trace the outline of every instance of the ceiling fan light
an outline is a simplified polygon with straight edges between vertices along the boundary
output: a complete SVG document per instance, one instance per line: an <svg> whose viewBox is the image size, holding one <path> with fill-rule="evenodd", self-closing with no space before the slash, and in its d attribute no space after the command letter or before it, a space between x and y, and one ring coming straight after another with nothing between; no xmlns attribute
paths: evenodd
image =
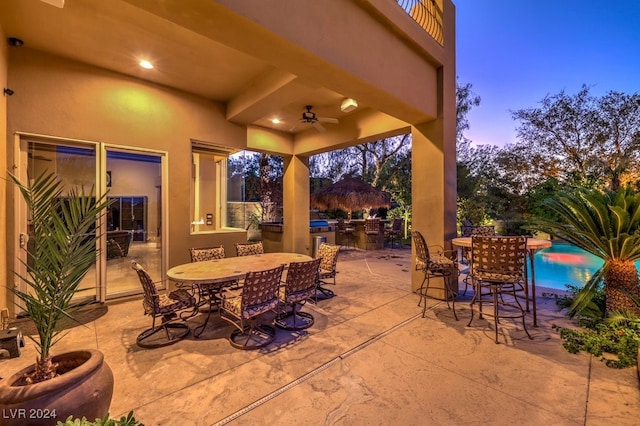
<svg viewBox="0 0 640 426"><path fill-rule="evenodd" d="M358 104L356 100L349 98L347 98L342 101L341 106L341 111L346 113L351 111L357 108Z"/></svg>

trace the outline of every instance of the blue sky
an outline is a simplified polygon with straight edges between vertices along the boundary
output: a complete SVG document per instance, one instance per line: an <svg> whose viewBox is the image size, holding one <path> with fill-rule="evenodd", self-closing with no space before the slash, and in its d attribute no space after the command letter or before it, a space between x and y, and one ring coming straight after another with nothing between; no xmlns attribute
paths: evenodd
<svg viewBox="0 0 640 426"><path fill-rule="evenodd" d="M458 82L462 84L471 83L475 93L481 97L481 104L473 109L468 116L471 128L464 134L476 145L485 144L504 145L515 142L517 122L511 118L510 111L525 108L536 107L545 96L556 94L563 90L569 94L576 94L583 84L591 86L591 94L599 96L613 90L631 94L640 92L640 0L453 0L456 7L457 57Z"/></svg>

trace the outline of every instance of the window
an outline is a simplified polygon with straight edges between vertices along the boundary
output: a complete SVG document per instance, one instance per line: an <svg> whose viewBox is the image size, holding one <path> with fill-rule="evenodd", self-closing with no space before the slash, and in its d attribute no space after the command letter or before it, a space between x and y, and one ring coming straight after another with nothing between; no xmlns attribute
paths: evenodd
<svg viewBox="0 0 640 426"><path fill-rule="evenodd" d="M281 157L248 151L233 152L226 148L198 142L192 142L191 233L203 233L234 229L257 229L258 223L264 220L280 221L282 205L282 173L283 161Z"/></svg>
<svg viewBox="0 0 640 426"><path fill-rule="evenodd" d="M226 227L226 207L227 192L226 188L227 182L227 161L230 151L225 148L198 142L192 142L192 168L191 201L191 233L212 232Z"/></svg>

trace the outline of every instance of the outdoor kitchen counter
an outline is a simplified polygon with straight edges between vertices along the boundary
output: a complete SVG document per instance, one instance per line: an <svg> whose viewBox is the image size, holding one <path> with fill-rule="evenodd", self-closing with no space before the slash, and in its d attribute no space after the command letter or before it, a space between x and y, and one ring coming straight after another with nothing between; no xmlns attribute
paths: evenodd
<svg viewBox="0 0 640 426"><path fill-rule="evenodd" d="M385 219L380 219L380 232L378 236L377 241L375 248L371 246L367 247L366 241L365 226L365 219L356 219L350 221L349 224L355 229L352 236L355 247L366 250L367 249L371 250L374 249L378 250L384 248L384 231L385 227L389 220Z"/></svg>
<svg viewBox="0 0 640 426"><path fill-rule="evenodd" d="M285 251L282 239L283 233L283 223L264 222L260 224L265 252L281 252ZM312 256L313 252L314 242L315 237L322 237L326 238L326 243L335 244L335 232L336 226L325 221L310 221L308 247L305 254Z"/></svg>

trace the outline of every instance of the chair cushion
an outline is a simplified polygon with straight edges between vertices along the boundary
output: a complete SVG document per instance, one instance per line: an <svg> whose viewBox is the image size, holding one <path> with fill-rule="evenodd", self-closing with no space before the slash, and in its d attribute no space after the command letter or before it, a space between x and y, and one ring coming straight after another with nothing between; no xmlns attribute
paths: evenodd
<svg viewBox="0 0 640 426"><path fill-rule="evenodd" d="M482 281L494 283L500 283L511 284L516 283L522 281L522 277L518 275L512 274L503 273L495 272L478 272L473 274L473 278Z"/></svg>
<svg viewBox="0 0 640 426"><path fill-rule="evenodd" d="M249 319L255 316L276 308L278 303L278 299L274 298L264 303L260 304L252 305L243 310L242 309L242 296L235 296L229 297L226 295L222 300L222 308L238 318Z"/></svg>
<svg viewBox="0 0 640 426"><path fill-rule="evenodd" d="M236 244L237 255L240 256L254 255L259 254L263 254L264 250L263 243L260 241L256 243L244 244Z"/></svg>
<svg viewBox="0 0 640 426"><path fill-rule="evenodd" d="M195 298L187 291L183 289L179 289L170 293L169 295L163 294L158 295L158 311L154 314L161 315L171 313L177 310L184 309L195 305ZM143 303L145 311L148 314L153 313L153 308L144 299Z"/></svg>
<svg viewBox="0 0 640 426"><path fill-rule="evenodd" d="M286 294L286 290L285 287L280 287L278 295L280 300L287 304L296 303L310 298L314 296L316 291L315 287L308 289L302 290L297 292Z"/></svg>
<svg viewBox="0 0 640 426"><path fill-rule="evenodd" d="M221 259L225 258L225 254L224 247L220 246L221 247L198 248L194 248L190 249L191 259L192 262L196 262L212 260Z"/></svg>
<svg viewBox="0 0 640 426"><path fill-rule="evenodd" d="M419 259L416 259L416 267L419 269L440 270L447 269L451 269L456 267L455 262L445 256L440 255L436 255L430 257L427 264L423 261Z"/></svg>

